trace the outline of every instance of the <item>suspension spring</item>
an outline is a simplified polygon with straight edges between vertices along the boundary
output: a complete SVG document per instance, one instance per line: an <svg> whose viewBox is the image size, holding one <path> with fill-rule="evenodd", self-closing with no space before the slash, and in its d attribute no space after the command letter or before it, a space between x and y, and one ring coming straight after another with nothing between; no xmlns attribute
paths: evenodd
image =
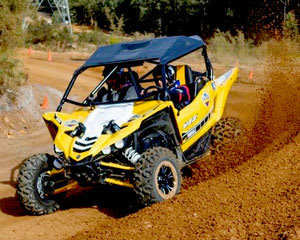
<svg viewBox="0 0 300 240"><path fill-rule="evenodd" d="M132 148L134 147L130 147L126 149L125 150L123 153L123 154L130 162L134 164L140 159L141 155Z"/></svg>

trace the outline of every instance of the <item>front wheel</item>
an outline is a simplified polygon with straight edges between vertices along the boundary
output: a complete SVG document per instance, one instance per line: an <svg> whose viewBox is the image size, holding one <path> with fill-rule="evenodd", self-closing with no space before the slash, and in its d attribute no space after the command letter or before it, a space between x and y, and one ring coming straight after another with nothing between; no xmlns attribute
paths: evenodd
<svg viewBox="0 0 300 240"><path fill-rule="evenodd" d="M137 163L136 168L134 175L134 189L142 205L146 206L154 203L163 201L171 198L177 194L180 190L181 184L181 177L179 164L177 158L171 150L165 148L159 147L154 147L149 149L142 153L140 161Z"/></svg>
<svg viewBox="0 0 300 240"><path fill-rule="evenodd" d="M64 199L65 193L54 195L54 190L56 186L57 182L64 182L64 178L63 174L57 174L52 176L49 172L52 168L50 166L52 156L47 154L39 154L31 157L25 160L19 170L18 182L17 187L17 194L21 203L22 207L29 213L35 215L41 215L51 213L59 209L62 201Z"/></svg>

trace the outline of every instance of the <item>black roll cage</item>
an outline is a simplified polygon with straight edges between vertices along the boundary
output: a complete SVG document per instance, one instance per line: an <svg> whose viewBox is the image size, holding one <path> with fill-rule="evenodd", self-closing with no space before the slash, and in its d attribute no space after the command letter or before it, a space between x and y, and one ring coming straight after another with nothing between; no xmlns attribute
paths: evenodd
<svg viewBox="0 0 300 240"><path fill-rule="evenodd" d="M141 95L139 89L137 82L139 83L146 82L152 82L158 79L145 79L152 73L154 69L151 70L140 78L135 81L131 68L133 66L141 66L144 62L148 62L153 64L160 65L160 62L155 59L148 60L128 63L124 63L114 64L113 68L109 74L97 85L85 100L81 103L68 99L71 90L77 78L80 74L86 70L91 67L81 67L76 70L75 71L67 88L56 110L58 112L60 112L65 102L69 103L83 107L98 105L102 105L120 103L133 102L141 100L146 100L150 97L158 94L164 92L161 100L164 101L168 100L168 90L166 82L166 66L170 63L161 64L162 81L163 85L162 89L145 95ZM139 98L135 99L125 100L114 102L93 102L92 104L87 100L91 97L101 88L108 79L119 67L127 68L130 75L130 81L133 85ZM206 72L201 74L202 76L206 76L209 80L213 80L213 69L210 61L208 57L205 45L193 50L195 51L202 48L202 55L204 58L206 68ZM98 65L93 67L105 66L109 65ZM178 59L178 58L172 60L172 62ZM187 55L187 54L180 57Z"/></svg>

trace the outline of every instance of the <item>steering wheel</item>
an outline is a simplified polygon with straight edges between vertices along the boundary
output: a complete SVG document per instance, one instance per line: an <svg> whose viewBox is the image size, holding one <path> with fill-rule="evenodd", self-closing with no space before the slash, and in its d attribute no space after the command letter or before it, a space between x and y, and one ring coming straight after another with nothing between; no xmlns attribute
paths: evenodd
<svg viewBox="0 0 300 240"><path fill-rule="evenodd" d="M148 91L152 89L156 89L157 91L158 92L164 90L161 87L157 86L149 86L151 87L146 87L148 88L144 89L144 95L148 93ZM162 92L162 93L157 95L157 100L161 100L165 99L163 98L163 94L167 93L166 94L166 100L171 100L171 98L167 90L166 92Z"/></svg>
<svg viewBox="0 0 300 240"><path fill-rule="evenodd" d="M143 92L145 93L143 94L147 94L149 90L154 89L158 90L156 91L160 91L163 89L161 87L157 86L152 86L145 88Z"/></svg>

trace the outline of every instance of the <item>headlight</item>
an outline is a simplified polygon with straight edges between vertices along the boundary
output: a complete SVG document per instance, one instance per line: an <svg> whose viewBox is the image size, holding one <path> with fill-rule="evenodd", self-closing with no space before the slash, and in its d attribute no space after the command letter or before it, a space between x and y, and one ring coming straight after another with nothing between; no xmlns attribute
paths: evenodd
<svg viewBox="0 0 300 240"><path fill-rule="evenodd" d="M62 123L62 121L55 113L54 117L56 121L60 124Z"/></svg>
<svg viewBox="0 0 300 240"><path fill-rule="evenodd" d="M125 143L123 139L115 143L115 147L118 149L120 149L124 147Z"/></svg>
<svg viewBox="0 0 300 240"><path fill-rule="evenodd" d="M109 146L104 148L103 147L102 152L103 154L107 155L111 153L111 147Z"/></svg>
<svg viewBox="0 0 300 240"><path fill-rule="evenodd" d="M55 153L60 155L61 153L62 155L63 151L55 145L54 146L54 151Z"/></svg>

